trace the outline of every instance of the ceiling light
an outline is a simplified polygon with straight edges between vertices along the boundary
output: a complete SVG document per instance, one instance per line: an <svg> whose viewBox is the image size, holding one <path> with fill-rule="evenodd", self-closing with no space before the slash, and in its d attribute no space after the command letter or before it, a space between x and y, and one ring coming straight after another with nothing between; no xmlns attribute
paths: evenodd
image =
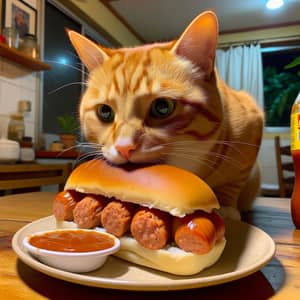
<svg viewBox="0 0 300 300"><path fill-rule="evenodd" d="M284 1L282 0L268 0L266 4L266 7L269 9L277 9L281 7L284 3Z"/></svg>

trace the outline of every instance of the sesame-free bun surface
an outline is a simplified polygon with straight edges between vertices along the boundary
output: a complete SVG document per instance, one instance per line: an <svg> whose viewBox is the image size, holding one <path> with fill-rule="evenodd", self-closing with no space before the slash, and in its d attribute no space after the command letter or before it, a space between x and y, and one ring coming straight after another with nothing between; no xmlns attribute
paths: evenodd
<svg viewBox="0 0 300 300"><path fill-rule="evenodd" d="M120 200L138 204L149 207L153 207L170 213L175 216L183 216L199 209L209 211L214 208L219 208L219 204L214 193L206 183L194 174L176 167L167 165L157 165L127 169L120 166L114 166L110 165L103 160L91 160L78 166L71 174L66 182L65 189L70 189L85 193L90 193L102 195L109 197L114 197Z"/></svg>
<svg viewBox="0 0 300 300"><path fill-rule="evenodd" d="M122 259L141 265L173 274L180 275L192 275L198 273L214 264L220 257L225 247L226 243L225 237L216 243L209 252L199 255L187 252L175 246L169 245L162 249L156 250L147 249L140 245L134 238L127 236L123 236L121 239L121 249L116 253L114 255Z"/></svg>

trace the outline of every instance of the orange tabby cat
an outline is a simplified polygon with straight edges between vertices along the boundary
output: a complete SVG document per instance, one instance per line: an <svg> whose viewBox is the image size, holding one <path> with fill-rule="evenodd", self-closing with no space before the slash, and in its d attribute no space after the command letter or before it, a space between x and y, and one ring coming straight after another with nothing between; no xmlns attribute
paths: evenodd
<svg viewBox="0 0 300 300"><path fill-rule="evenodd" d="M220 202L224 206L235 208L239 207L238 199L255 163L262 135L263 121L263 114L254 101L248 94L231 89L219 78L214 66L218 32L218 25L216 15L209 11L198 16L187 28L178 40L166 43L159 43L131 48L109 49L101 47L77 33L69 30L69 36L79 56L90 72L87 89L80 104L80 118L83 132L88 141L97 143L102 156L113 164L136 163L168 163L189 170L204 179L214 190ZM258 183L244 194L241 200L245 201L246 196L253 198L258 188Z"/></svg>

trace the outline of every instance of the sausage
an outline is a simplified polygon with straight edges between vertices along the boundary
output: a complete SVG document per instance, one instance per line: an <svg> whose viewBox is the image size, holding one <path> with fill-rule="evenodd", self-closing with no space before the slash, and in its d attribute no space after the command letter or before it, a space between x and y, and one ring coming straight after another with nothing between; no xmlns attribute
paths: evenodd
<svg viewBox="0 0 300 300"><path fill-rule="evenodd" d="M210 251L215 244L217 240L217 229L212 219L209 214L201 211L188 215L182 218L175 217L173 221L172 230L174 237L175 243L182 249L188 252L191 252L195 254L204 254Z"/></svg>
<svg viewBox="0 0 300 300"><path fill-rule="evenodd" d="M106 231L118 237L120 237L129 230L131 221L137 206L131 203L123 202L117 200L113 200L106 205L101 214L101 222Z"/></svg>
<svg viewBox="0 0 300 300"><path fill-rule="evenodd" d="M132 236L144 247L150 249L155 250L163 248L167 243L169 239L170 235L171 227L171 217L168 213L155 209L144 208L140 208L136 213L133 218L130 227Z"/></svg>
<svg viewBox="0 0 300 300"><path fill-rule="evenodd" d="M66 221L72 221L73 219L73 211L78 201L80 201L83 196L75 191L71 190L64 190L66 191L59 192L55 197L53 203L53 213L55 217L57 220Z"/></svg>
<svg viewBox="0 0 300 300"><path fill-rule="evenodd" d="M82 200L77 203L73 211L74 218L74 222L81 228L87 228L85 229L93 228L100 225L101 223L101 213L108 201L105 197L97 195L89 195L85 197Z"/></svg>

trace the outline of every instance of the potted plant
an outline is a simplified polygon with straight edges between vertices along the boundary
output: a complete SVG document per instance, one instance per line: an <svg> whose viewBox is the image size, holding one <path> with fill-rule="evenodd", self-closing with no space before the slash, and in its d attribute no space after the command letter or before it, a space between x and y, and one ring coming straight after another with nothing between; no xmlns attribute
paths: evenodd
<svg viewBox="0 0 300 300"><path fill-rule="evenodd" d="M267 67L264 71L264 88L265 104L268 111L266 123L268 125L275 126L279 126L284 123L285 124L289 124L289 120L290 110L300 90L300 83L299 79L300 73L300 69L295 73L284 71L290 69L296 67L300 65L300 55L291 62L285 66L282 71L278 72L275 67Z"/></svg>
<svg viewBox="0 0 300 300"><path fill-rule="evenodd" d="M77 119L72 115L66 114L65 115L57 117L58 124L61 130L60 137L60 139L63 144L65 149L71 148L71 147L75 145L77 137L76 132L76 131L79 127Z"/></svg>

